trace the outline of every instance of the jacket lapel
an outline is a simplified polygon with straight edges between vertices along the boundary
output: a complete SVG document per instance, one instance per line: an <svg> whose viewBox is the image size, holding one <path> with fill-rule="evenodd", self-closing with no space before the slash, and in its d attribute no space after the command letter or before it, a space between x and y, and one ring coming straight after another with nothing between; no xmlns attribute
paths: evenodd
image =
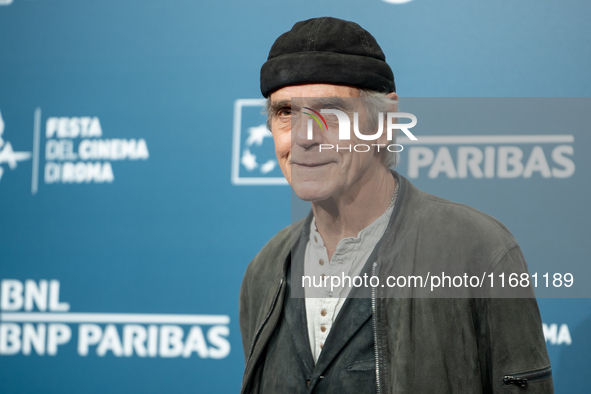
<svg viewBox="0 0 591 394"><path fill-rule="evenodd" d="M285 317L290 331L292 335L293 342L303 366L304 370L311 374L314 369L314 359L310 347L310 343L308 335L307 323L305 305L305 298L292 297L291 291L291 275L288 269L287 283L288 283L286 298Z"/></svg>
<svg viewBox="0 0 591 394"><path fill-rule="evenodd" d="M365 298L347 298L342 307L331 329L324 346L320 354L315 370L316 373L320 374L328 367L331 362L372 315L371 299Z"/></svg>
<svg viewBox="0 0 591 394"><path fill-rule="evenodd" d="M312 212L310 212L305 222L299 237L293 245L291 263L288 268L287 277L287 294L285 315L290 331L291 331L294 344L304 368L311 373L314 369L314 361L310 346L310 342L308 334L305 304L305 295L302 287L293 288L291 278L302 278L305 254L309 232L309 228L312 218Z"/></svg>

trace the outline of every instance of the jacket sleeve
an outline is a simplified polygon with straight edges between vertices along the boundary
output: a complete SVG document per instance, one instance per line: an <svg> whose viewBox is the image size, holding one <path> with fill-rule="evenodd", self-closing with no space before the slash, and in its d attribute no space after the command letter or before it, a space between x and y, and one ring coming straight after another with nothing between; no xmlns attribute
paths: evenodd
<svg viewBox="0 0 591 394"><path fill-rule="evenodd" d="M479 322L474 325L479 334L479 359L483 384L483 393L554 393L549 359L545 342L540 314L531 283L525 288L520 286L526 282L521 283L517 292L511 292L507 277L512 273L528 273L528 268L520 248L516 245L504 254L493 269L495 281L490 297L477 300L481 304ZM505 272L505 282L502 288L499 275Z"/></svg>
<svg viewBox="0 0 591 394"><path fill-rule="evenodd" d="M241 332L245 362L246 363L250 349L250 345L252 340L252 335L249 329L251 324L250 320L249 299L248 292L249 272L248 268L243 279L240 291L239 300L239 323Z"/></svg>

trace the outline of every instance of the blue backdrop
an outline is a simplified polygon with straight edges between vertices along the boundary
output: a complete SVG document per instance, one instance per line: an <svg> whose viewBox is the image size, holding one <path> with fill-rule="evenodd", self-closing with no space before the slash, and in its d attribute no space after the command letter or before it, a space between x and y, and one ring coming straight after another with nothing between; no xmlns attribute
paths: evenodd
<svg viewBox="0 0 591 394"><path fill-rule="evenodd" d="M355 21L375 35L395 73L398 94L403 97L588 97L591 91L590 3L582 0L473 2L456 0L414 0L401 5L394 1L250 1L0 0L0 353L0 393L127 393L162 392L233 393L239 390L244 361L238 324L238 294L245 267L269 238L291 222L290 192L274 162L272 141L261 130L259 71L275 38L300 20L327 15ZM542 147L551 175L538 168L529 178L522 173L478 178L472 171L459 177L426 164L410 180L423 190L468 204L500 219L518 238L531 269L552 263L559 267L569 261L588 262L590 164L585 151L591 144L582 127L578 130L557 130L558 140ZM588 298L539 300L557 393L589 392L588 373L591 367L591 302ZM530 144L508 144L522 150L524 165L534 148ZM403 157L399 172L409 177L410 158ZM445 142L423 146L435 155L446 146ZM456 146L448 148L457 164Z"/></svg>

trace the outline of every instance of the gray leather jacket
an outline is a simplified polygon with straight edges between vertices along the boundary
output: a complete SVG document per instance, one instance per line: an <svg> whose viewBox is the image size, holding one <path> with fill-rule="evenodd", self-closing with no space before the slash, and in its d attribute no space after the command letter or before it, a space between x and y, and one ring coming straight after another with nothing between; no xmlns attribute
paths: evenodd
<svg viewBox="0 0 591 394"><path fill-rule="evenodd" d="M497 286L491 297L473 298L422 298L406 293L397 298L381 297L376 288L372 289L372 303L377 393L544 393L553 393L553 384L540 315L535 298L503 298L503 290ZM527 272L527 266L517 243L509 231L497 220L468 206L451 202L420 191L401 175L393 173L400 184L398 201L372 269L383 275L391 273L398 275L425 275L435 265L440 272L483 272L497 274L504 272ZM267 243L248 266L240 291L239 318L246 362L241 393L259 392L257 382L260 377L260 359L279 318L285 295L286 270L294 237L299 236L304 220L282 230Z"/></svg>

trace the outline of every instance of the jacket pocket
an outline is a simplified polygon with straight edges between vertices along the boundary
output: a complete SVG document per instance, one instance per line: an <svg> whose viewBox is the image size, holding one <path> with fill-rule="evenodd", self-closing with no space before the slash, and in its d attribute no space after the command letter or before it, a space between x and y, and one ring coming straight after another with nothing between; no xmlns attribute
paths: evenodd
<svg viewBox="0 0 591 394"><path fill-rule="evenodd" d="M545 379L552 376L551 366L546 368L531 371L511 374L503 375L503 383L506 385L515 385L526 388L529 382L532 382Z"/></svg>
<svg viewBox="0 0 591 394"><path fill-rule="evenodd" d="M375 360L373 359L369 359L367 360L357 361L347 366L347 370L352 371L360 371L375 370L376 366L375 365Z"/></svg>

